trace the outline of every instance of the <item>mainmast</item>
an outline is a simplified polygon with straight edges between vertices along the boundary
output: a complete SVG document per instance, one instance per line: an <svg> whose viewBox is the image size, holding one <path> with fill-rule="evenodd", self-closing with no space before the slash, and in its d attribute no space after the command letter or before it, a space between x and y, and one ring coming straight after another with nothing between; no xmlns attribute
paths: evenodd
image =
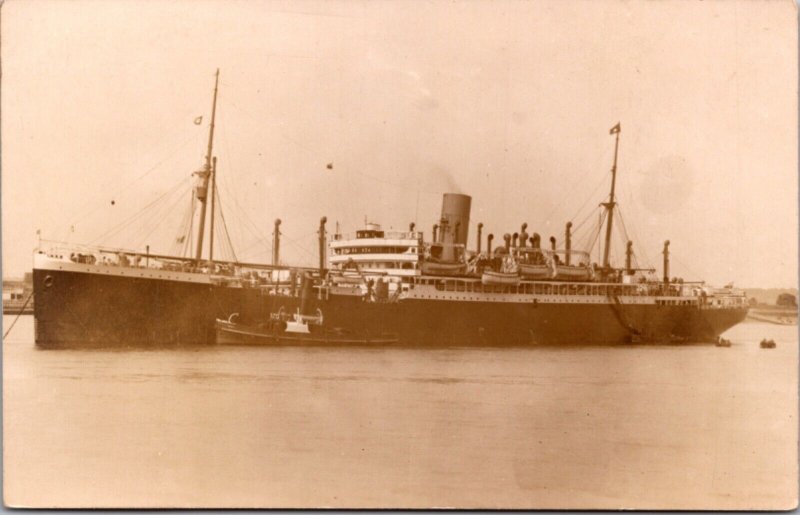
<svg viewBox="0 0 800 515"><path fill-rule="evenodd" d="M609 256L613 222L613 217L614 209L616 204L615 199L615 186L619 140L619 135L621 131L621 126L619 122L610 130L610 134L616 135L614 158L612 169L612 180L609 201L601 204L607 209L607 222L605 240L605 244L603 254L603 268L607 270L609 267Z"/></svg>
<svg viewBox="0 0 800 515"><path fill-rule="evenodd" d="M212 167L212 160L213 140L215 124L215 116L218 90L219 68L216 72L214 95L213 97L211 121L210 124L207 151L203 169L196 173L202 182L196 189L196 195L201 204L201 211L198 232L198 237L195 258L198 264L201 258L204 234L205 218L209 180L214 171ZM214 193L212 190L212 197Z"/></svg>

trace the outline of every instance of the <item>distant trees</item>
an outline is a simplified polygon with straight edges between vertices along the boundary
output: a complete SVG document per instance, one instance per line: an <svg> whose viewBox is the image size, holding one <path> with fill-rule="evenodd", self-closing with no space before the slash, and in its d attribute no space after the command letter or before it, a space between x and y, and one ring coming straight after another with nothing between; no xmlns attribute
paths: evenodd
<svg viewBox="0 0 800 515"><path fill-rule="evenodd" d="M776 303L777 306L786 307L792 307L797 308L797 301L796 296L788 293L783 293L778 296Z"/></svg>

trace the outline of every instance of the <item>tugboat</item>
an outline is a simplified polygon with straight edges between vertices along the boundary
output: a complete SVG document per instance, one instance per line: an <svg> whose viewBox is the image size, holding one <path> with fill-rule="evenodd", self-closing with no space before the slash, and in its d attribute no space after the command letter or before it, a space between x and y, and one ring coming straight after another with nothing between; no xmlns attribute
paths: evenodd
<svg viewBox="0 0 800 515"><path fill-rule="evenodd" d="M322 314L319 310L315 316L303 315L298 311L290 315L281 311L272 313L268 322L256 325L244 325L236 322L237 314L233 314L226 320L216 319L216 342L220 345L297 345L320 346L324 345L337 346L388 345L398 343L397 334L382 334L376 335L358 334L339 328L329 329L324 327Z"/></svg>

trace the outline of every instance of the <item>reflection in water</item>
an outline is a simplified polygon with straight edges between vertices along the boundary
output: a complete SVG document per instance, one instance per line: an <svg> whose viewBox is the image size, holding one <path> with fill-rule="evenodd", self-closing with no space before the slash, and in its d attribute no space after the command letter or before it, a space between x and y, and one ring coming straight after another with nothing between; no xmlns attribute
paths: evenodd
<svg viewBox="0 0 800 515"><path fill-rule="evenodd" d="M595 347L519 349L436 349L213 348L153 351L35 350L32 317L22 317L4 344L5 502L33 506L164 506L543 507L789 508L796 492L797 328L751 323L739 325L727 334L734 346ZM778 349L760 350L758 340L774 337Z"/></svg>

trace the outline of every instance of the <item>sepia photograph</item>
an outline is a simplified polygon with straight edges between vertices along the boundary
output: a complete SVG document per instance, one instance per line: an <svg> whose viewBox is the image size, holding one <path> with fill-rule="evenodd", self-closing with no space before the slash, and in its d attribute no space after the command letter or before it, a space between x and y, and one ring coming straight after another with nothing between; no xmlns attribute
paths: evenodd
<svg viewBox="0 0 800 515"><path fill-rule="evenodd" d="M3 501L10 508L207 508L791 510L798 504L798 13L792 0L36 0L6 0L0 7L0 124L3 308L2 374Z"/></svg>

